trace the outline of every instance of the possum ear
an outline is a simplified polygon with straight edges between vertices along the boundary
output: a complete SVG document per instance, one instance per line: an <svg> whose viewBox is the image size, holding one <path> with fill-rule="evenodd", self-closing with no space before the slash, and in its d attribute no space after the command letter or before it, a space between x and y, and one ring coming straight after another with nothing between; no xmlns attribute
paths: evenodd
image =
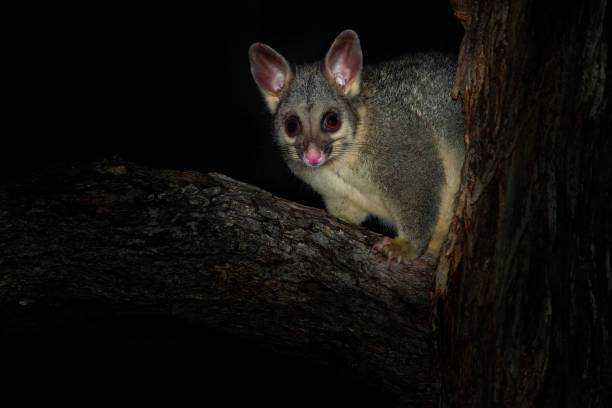
<svg viewBox="0 0 612 408"><path fill-rule="evenodd" d="M286 88L290 79L291 72L288 63L282 56L269 46L261 43L253 43L249 49L249 57L252 76L262 93L271 112L275 112L282 93Z"/></svg>
<svg viewBox="0 0 612 408"><path fill-rule="evenodd" d="M362 52L359 39L356 33L352 30L345 30L336 37L325 58L325 63L327 75L340 87L345 95L353 96L359 93L360 76L363 60Z"/></svg>

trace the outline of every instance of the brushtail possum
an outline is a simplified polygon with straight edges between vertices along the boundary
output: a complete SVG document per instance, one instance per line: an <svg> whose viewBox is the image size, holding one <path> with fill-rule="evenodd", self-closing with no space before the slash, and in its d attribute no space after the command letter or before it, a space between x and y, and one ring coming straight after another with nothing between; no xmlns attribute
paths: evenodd
<svg viewBox="0 0 612 408"><path fill-rule="evenodd" d="M289 169L321 195L329 213L354 223L361 223L369 214L396 228L397 238L384 238L376 247L392 258L407 260L421 256L426 250L428 255L436 257L447 234L452 215L464 157L463 120L461 102L452 99L451 94L456 68L455 57L439 53L422 53L370 66L364 64L359 38L353 30L346 30L338 35L322 61L302 66L290 66L283 56L265 44L255 43L249 49L250 68L254 79L259 88L272 115L275 137Z"/></svg>

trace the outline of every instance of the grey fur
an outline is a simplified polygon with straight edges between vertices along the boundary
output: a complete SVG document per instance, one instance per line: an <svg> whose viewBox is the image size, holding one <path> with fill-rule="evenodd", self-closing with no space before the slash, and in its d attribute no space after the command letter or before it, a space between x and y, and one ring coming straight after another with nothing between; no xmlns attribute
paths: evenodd
<svg viewBox="0 0 612 408"><path fill-rule="evenodd" d="M432 237L432 233L440 216L440 205L446 182L441 146L445 145L454 158L454 167L463 163L463 118L460 101L455 101L450 97L456 69L455 56L438 53L423 53L371 66L364 66L359 77L359 93L348 97L327 73L323 62L293 67L291 80L280 96L277 108L272 112L277 139L289 167L296 175L312 185L323 197L330 211L353 222L361 222L367 214L356 209L350 195L344 200L341 192L336 193L326 180L341 179L357 191L372 191L386 211L376 214L386 222L394 225L400 236L410 240L420 256ZM320 129L321 116L330 111L337 112L342 121L343 131L340 141ZM330 157L319 168L305 165L302 156L310 143L316 144ZM285 134L284 122L293 115L301 119L305 134L290 141Z"/></svg>
<svg viewBox="0 0 612 408"><path fill-rule="evenodd" d="M452 100L451 93L457 64L452 56L438 53L422 53L371 67L364 67L362 78L362 90L356 102L372 107L373 121L381 126L372 136L366 155L371 157L372 173L384 190L393 191L393 202L398 202L399 222L397 229L404 232L411 241L418 241L420 246L426 245L437 218L440 187L444 182L444 174L437 147L440 140L445 140L463 154L463 118L460 102Z"/></svg>

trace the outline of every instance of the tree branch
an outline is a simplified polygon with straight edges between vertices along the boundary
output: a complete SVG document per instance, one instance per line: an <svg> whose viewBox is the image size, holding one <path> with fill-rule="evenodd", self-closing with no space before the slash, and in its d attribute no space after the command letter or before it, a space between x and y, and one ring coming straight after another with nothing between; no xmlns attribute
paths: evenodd
<svg viewBox="0 0 612 408"><path fill-rule="evenodd" d="M390 265L370 248L381 236L335 218L318 209L309 208L275 197L260 189L217 174L152 170L115 159L97 162L63 165L0 189L0 318L4 327L17 328L26 325L43 325L50 320L61 320L65 314L85 316L101 308L120 312L144 312L177 317L266 343L276 350L287 351L350 366L365 380L387 392L400 395L407 406L433 406L437 400L439 382L433 353L430 322L432 265L420 260L407 266ZM64 306L79 303L78 310Z"/></svg>

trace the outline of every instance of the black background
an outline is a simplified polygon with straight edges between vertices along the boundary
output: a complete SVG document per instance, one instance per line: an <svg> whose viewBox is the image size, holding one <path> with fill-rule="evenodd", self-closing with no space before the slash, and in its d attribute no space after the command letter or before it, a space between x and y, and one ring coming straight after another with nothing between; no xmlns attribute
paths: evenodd
<svg viewBox="0 0 612 408"><path fill-rule="evenodd" d="M316 197L289 173L274 146L269 131L269 115L249 72L247 49L252 42L265 42L294 64L321 60L336 35L349 27L359 34L366 65L414 51L433 49L457 52L463 31L447 1L400 2L284 2L256 1L240 4L233 2L203 3L196 8L148 4L139 6L103 3L84 6L32 5L5 13L11 24L4 52L5 81L6 123L2 137L0 182L6 183L57 162L118 156L150 167L220 172L291 199L318 205ZM157 398L152 389L170 399L191 394L205 405L212 398L225 398L225 405L236 405L239 400L278 406L294 406L295 398L320 406L339 405L383 405L385 397L362 386L343 368L322 368L318 363L270 353L265 348L177 322L153 317L121 318L102 316L88 321L56 325L44 331L10 333L5 350L13 348L19 375L54 384L53 391L60 397L83 389L88 395L111 396L130 389L132 398ZM72 374L58 378L59 366Z"/></svg>
<svg viewBox="0 0 612 408"><path fill-rule="evenodd" d="M125 159L153 167L222 172L232 177L258 185L281 195L299 194L298 182L290 176L272 143L268 113L250 74L247 51L252 42L264 42L276 49L292 64L321 60L337 34L348 27L356 30L360 37L366 65L414 51L433 49L457 52L463 30L448 2L443 1L405 2L401 10L396 3L379 1L366 6L350 1L329 2L313 1L294 4L268 1L221 5L212 3L198 8L155 6L94 6L21 10L15 13L15 28L9 39L9 55L5 61L12 73L7 82L13 92L8 101L7 119L11 126L2 137L10 144L3 149L2 176L5 180L50 163L66 160L81 160L119 155Z"/></svg>

